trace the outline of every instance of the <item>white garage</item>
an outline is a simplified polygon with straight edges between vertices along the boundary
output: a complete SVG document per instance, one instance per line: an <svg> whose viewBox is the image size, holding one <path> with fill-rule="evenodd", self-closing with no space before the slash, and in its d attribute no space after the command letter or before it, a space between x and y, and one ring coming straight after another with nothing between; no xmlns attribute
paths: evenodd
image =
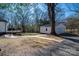
<svg viewBox="0 0 79 59"><path fill-rule="evenodd" d="M65 23L61 22L63 23L59 22L61 23L57 23L55 29L56 33L59 34L64 33L66 28ZM45 33L50 34L51 32L51 26L49 25L43 25L45 26L40 26L40 33Z"/></svg>
<svg viewBox="0 0 79 59"><path fill-rule="evenodd" d="M7 30L7 21L2 19L1 17L0 20L0 33L5 33Z"/></svg>

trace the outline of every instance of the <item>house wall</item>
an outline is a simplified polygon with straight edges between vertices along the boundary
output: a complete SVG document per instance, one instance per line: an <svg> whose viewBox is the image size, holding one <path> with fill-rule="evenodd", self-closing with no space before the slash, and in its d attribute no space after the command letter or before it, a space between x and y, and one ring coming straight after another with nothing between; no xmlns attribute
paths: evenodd
<svg viewBox="0 0 79 59"><path fill-rule="evenodd" d="M51 27L49 27L41 26L40 29L40 33L46 33L50 34L51 32ZM47 28L47 32L46 30Z"/></svg>
<svg viewBox="0 0 79 59"><path fill-rule="evenodd" d="M6 27L5 22L0 22L0 32L6 32L7 29L5 27L5 25Z"/></svg>
<svg viewBox="0 0 79 59"><path fill-rule="evenodd" d="M6 25L6 33L8 30L8 24L6 23L5 27Z"/></svg>
<svg viewBox="0 0 79 59"><path fill-rule="evenodd" d="M62 24L61 24L57 26L56 27L55 29L57 34L60 34L65 32L66 26Z"/></svg>
<svg viewBox="0 0 79 59"><path fill-rule="evenodd" d="M55 30L57 34L60 34L65 32L66 27L62 24L61 24L57 26L56 26ZM45 33L50 34L51 32L51 27L50 26L46 27L44 26L40 26L40 33ZM46 30L47 27L47 32Z"/></svg>

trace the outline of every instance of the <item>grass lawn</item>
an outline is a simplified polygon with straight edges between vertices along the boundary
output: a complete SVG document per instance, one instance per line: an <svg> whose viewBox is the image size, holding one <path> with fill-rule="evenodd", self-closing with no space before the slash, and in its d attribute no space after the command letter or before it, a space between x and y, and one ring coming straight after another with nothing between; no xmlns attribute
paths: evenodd
<svg viewBox="0 0 79 59"><path fill-rule="evenodd" d="M17 33L20 34L23 36L26 35L37 35L41 33Z"/></svg>
<svg viewBox="0 0 79 59"><path fill-rule="evenodd" d="M2 38L4 39L0 38L0 48L1 52L0 50L0 55L5 56L6 55L10 56L11 55L40 55L41 54L42 56L42 52L46 52L44 53L50 54L44 49L49 49L49 47L52 47L56 45L57 43L58 45L58 42L51 40L42 39L34 37L22 37L20 36L21 37L17 36L19 37L14 39ZM27 34L25 35L27 36ZM29 33L28 35L30 35ZM45 51L43 51L43 50L44 50ZM40 53L40 51L41 51L41 52Z"/></svg>
<svg viewBox="0 0 79 59"><path fill-rule="evenodd" d="M60 55L63 56L70 56L79 55L79 44L75 42L65 39L60 38L52 35L48 35L35 33L24 33L26 34L21 33L24 35L20 36L15 37L17 38L11 38L13 39L10 38L0 37L0 56L49 56L53 55L57 56L55 55L60 56Z"/></svg>

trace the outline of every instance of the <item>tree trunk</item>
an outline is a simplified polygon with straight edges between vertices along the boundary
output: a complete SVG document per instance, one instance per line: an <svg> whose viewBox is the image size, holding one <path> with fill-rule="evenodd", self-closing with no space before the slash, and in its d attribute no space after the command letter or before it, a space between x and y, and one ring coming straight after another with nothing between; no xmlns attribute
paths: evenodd
<svg viewBox="0 0 79 59"><path fill-rule="evenodd" d="M48 3L48 15L50 20L51 28L51 34L52 34L56 35L55 28L55 3Z"/></svg>
<svg viewBox="0 0 79 59"><path fill-rule="evenodd" d="M21 23L22 27L22 31L23 33L26 32L24 20L23 19Z"/></svg>
<svg viewBox="0 0 79 59"><path fill-rule="evenodd" d="M22 31L23 33L26 32L25 27L22 23Z"/></svg>

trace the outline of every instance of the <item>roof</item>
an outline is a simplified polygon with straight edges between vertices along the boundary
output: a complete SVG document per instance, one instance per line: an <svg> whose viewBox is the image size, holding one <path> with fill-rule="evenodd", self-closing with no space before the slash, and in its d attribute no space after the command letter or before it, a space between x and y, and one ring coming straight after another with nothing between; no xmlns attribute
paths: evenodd
<svg viewBox="0 0 79 59"><path fill-rule="evenodd" d="M7 21L0 17L0 22L7 22Z"/></svg>

